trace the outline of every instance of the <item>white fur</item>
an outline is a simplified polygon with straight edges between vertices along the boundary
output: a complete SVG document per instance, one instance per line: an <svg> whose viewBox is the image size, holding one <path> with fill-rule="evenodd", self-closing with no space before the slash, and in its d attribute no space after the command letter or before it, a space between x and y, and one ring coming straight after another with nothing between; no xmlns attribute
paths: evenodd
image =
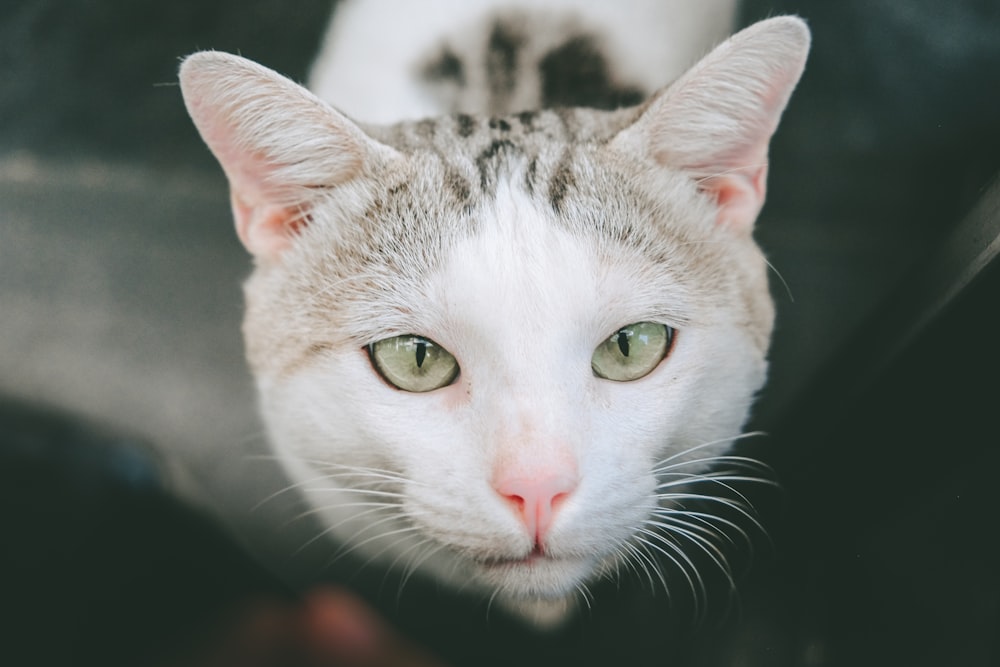
<svg viewBox="0 0 1000 667"><path fill-rule="evenodd" d="M373 371L365 355L356 348L342 349L287 380L261 378L263 401L273 436L297 479L315 479L318 473L300 462L320 460L395 471L403 478L404 512L421 530L399 533L407 524L394 518L372 530L365 528L396 512L362 513L354 503L379 499L326 479L305 486L308 495L336 536L385 561L405 565L428 556L423 565L449 581L465 581L484 591L503 590L497 600L540 621L560 618L577 586L622 557L620 546L656 505L654 463L705 442L720 440L706 455L719 452L739 429L749 403L745 388L762 384L764 363L749 334L733 321L685 327L672 354L652 374L636 382L618 383L594 377L589 364L593 350L621 325L650 318L672 285L666 278L654 304L635 285L635 271L621 264L600 265L596 245L561 232L520 192L505 189L483 221L484 233L453 249L449 263L428 281L428 302L419 315L419 331L455 353L462 370L458 383L430 394L411 394L388 387ZM529 457L539 465L562 465L568 456L577 463L582 483L558 511L546 545L552 561L489 567L451 554L485 558L521 558L532 550L532 541L517 516L489 484L496 467L517 457ZM450 548L438 552L429 538Z"/></svg>
<svg viewBox="0 0 1000 667"><path fill-rule="evenodd" d="M459 31L492 11L521 7L538 9L542 3L523 0L343 0L338 5L309 80L310 89L355 119L379 124L431 116L445 111L419 82L414 71L415 63L426 57L443 35ZM546 10L576 10L607 37L607 50L624 77L651 91L674 79L732 30L737 0L545 0Z"/></svg>

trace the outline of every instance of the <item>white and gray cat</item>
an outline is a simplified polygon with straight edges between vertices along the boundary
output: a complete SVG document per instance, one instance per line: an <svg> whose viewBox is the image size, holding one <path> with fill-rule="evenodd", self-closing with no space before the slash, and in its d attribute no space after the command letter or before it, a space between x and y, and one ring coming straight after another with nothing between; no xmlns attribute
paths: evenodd
<svg viewBox="0 0 1000 667"><path fill-rule="evenodd" d="M750 464L724 454L740 432L764 377L773 316L764 258L751 236L764 199L768 144L805 64L810 34L800 19L782 16L755 24L724 42L665 89L653 89L730 24L733 3L549 1L502 10L496 0L437 2L344 0L313 75L314 86L355 118L273 71L237 56L205 51L185 59L179 74L187 109L229 179L237 233L256 261L246 287L245 340L272 444L330 534L388 565L417 569L455 586L478 591L540 626L564 619L594 580L630 568L655 578L658 559L689 567L691 550L713 555L730 519L684 508L685 499L708 499L731 478L748 476Z"/></svg>

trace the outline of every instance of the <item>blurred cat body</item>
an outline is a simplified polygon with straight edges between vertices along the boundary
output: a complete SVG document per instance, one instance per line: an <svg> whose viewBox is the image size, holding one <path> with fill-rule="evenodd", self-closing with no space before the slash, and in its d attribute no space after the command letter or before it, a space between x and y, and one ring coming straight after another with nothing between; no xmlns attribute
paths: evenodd
<svg viewBox="0 0 1000 667"><path fill-rule="evenodd" d="M347 57L338 35L359 34L357 24L376 3L345 1L312 78L317 91L354 112L361 123L272 71L232 55L207 52L186 59L180 77L190 114L230 180L237 231L257 263L246 287L245 339L271 440L330 534L387 564L419 569L457 587L482 592L524 619L543 625L564 620L589 582L625 568L654 569L657 554L676 553L679 536L693 531L681 508L681 482L707 495L708 467L738 435L763 381L773 316L764 260L751 232L764 198L768 142L805 63L809 33L800 19L783 17L756 24L720 46L680 78L639 105L616 108L656 76L598 47L624 37L602 33L617 24L599 18L619 3L555 2L534 22L525 11L466 16L478 2L456 4L450 30L411 48L412 95L352 102L341 94L362 95L335 74ZM608 109L522 107L568 95L540 63L567 44L573 58L615 85L597 101ZM564 30L537 37L530 28L557 24ZM686 548L707 549L711 538L688 539ZM368 87L397 89L390 76ZM419 3L398 3L400 20ZM707 33L729 23L713 18ZM594 13L568 13L571 3Z"/></svg>
<svg viewBox="0 0 1000 667"><path fill-rule="evenodd" d="M456 112L494 116L532 109L572 106L604 108L646 97L675 78L733 31L738 0L628 0L618 3L595 0L341 0L309 77L308 88L353 119L383 124ZM615 100L615 92L631 95L633 99Z"/></svg>

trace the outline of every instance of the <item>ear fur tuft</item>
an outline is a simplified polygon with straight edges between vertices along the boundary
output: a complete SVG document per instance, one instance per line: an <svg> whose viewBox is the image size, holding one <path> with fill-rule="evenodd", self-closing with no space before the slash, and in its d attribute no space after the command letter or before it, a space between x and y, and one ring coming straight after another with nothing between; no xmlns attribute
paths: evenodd
<svg viewBox="0 0 1000 667"><path fill-rule="evenodd" d="M655 95L637 121L614 139L612 146L632 154L644 154L660 165L688 173L718 204L718 223L742 230L750 230L765 200L768 146L791 94L803 72L810 42L810 34L805 22L796 17L785 16L759 22L734 35L715 49L675 82Z"/></svg>
<svg viewBox="0 0 1000 667"><path fill-rule="evenodd" d="M274 259L287 247L297 227L307 222L309 209L319 190L343 183L359 175L375 144L353 122L297 84L268 69L239 56L212 51L193 54L182 62L179 77L185 104L202 137L220 163L230 183L233 211L238 234L249 251L259 258Z"/></svg>

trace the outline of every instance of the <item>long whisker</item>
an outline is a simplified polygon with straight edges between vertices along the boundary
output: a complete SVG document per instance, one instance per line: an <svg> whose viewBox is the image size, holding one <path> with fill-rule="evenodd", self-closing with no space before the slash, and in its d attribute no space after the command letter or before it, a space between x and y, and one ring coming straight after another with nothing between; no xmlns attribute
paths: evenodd
<svg viewBox="0 0 1000 667"><path fill-rule="evenodd" d="M403 574L399 582L399 588L397 596L397 602L399 600L404 588L411 578L420 568L425 562L438 553L444 548L443 544L437 543L428 538L425 538L405 551L393 561L392 567L395 567L400 557L417 547L425 549L424 553L413 558L410 558L410 562L404 567Z"/></svg>
<svg viewBox="0 0 1000 667"><path fill-rule="evenodd" d="M723 497L703 494L676 494L676 500L683 500L699 501L707 503L713 503L730 509L749 521L755 527L764 532L764 530L753 510L752 505ZM668 494L667 497L673 496L675 494Z"/></svg>
<svg viewBox="0 0 1000 667"><path fill-rule="evenodd" d="M676 485L683 489L690 489L707 484L712 484L731 493L740 500L736 500L722 496L686 491L666 493L662 491L657 491L657 497L661 500L680 500L689 499L713 502L720 502L729 501L733 507L740 506L752 509L754 504L741 492L724 480L708 478L700 479L687 480L682 484Z"/></svg>
<svg viewBox="0 0 1000 667"><path fill-rule="evenodd" d="M795 299L789 284L779 270L767 258L763 258L767 266L775 275L781 283L791 303L795 303Z"/></svg>
<svg viewBox="0 0 1000 667"><path fill-rule="evenodd" d="M384 532L380 532L363 540L346 542L331 558L330 563L331 565L347 555L360 549L364 546L374 541L393 537L397 535L419 532L419 527L412 525L408 525L396 529ZM387 522L399 518L394 516L386 517L366 526L358 532L358 535L362 534Z"/></svg>
<svg viewBox="0 0 1000 667"><path fill-rule="evenodd" d="M767 464L754 458L732 453L715 454L711 451L747 439L766 435L758 430L733 436L704 442L670 454L656 463L651 470L656 480L652 497L655 501L642 525L633 530L633 546L618 549L619 554L636 574L644 573L646 579L651 579L651 568L663 579L658 563L671 565L691 593L694 617L700 624L707 619L708 586L701 569L708 565L725 579L731 601L738 597L732 557L736 553L754 556L757 533L767 538L767 534L748 495L749 485L779 488L776 472ZM639 553L650 554L642 559Z"/></svg>
<svg viewBox="0 0 1000 667"><path fill-rule="evenodd" d="M681 471L687 468L696 467L706 464L718 465L725 464L737 469L755 471L773 475L773 469L764 462L749 457L733 455L719 455L717 456L709 456L669 463L665 462L651 470L655 474L666 474L676 471Z"/></svg>
<svg viewBox="0 0 1000 667"><path fill-rule="evenodd" d="M280 464L289 458L293 458L295 462L317 469L325 469L336 470L346 474L355 474L366 477L381 478L391 481L406 482L415 482L396 471L376 467L352 465L321 459L302 457L290 457L286 455L264 454L247 455L247 460L258 460L272 462Z"/></svg>
<svg viewBox="0 0 1000 667"><path fill-rule="evenodd" d="M696 546L711 559L718 568L726 577L732 589L735 589L735 582L731 576L732 569L728 560L718 545L698 531L692 530L686 522L680 521L657 521L649 524L664 528L669 534L686 538L692 544Z"/></svg>
<svg viewBox="0 0 1000 667"><path fill-rule="evenodd" d="M696 529L709 536L723 539L730 544L737 545L728 532L719 529L719 524L733 530L741 537L743 542L749 549L753 550L753 542L749 533L733 521L714 514L689 510L670 510L662 508L655 512L654 516L670 522L681 517L694 520L697 524L691 525L692 529Z"/></svg>
<svg viewBox="0 0 1000 667"><path fill-rule="evenodd" d="M699 185L712 179L742 172L752 169L755 170L769 166L767 160L755 163L750 163L732 167L728 169L710 173L705 173L694 180Z"/></svg>
<svg viewBox="0 0 1000 667"><path fill-rule="evenodd" d="M698 608L697 600L708 594L704 587L704 583L694 563L679 545L658 532L645 528L639 528L635 537L647 547L659 553L675 565L687 582ZM694 580L698 582L697 587Z"/></svg>
<svg viewBox="0 0 1000 667"><path fill-rule="evenodd" d="M301 512L293 517L292 521L297 521L312 516L321 515L325 515L333 510L340 511L351 508L369 508L362 512L354 513L329 527L335 528L350 521L379 511L399 508L398 503L390 502L366 501L360 501L358 502L339 504L328 506L315 506Z"/></svg>
<svg viewBox="0 0 1000 667"><path fill-rule="evenodd" d="M619 547L620 553L625 562L630 566L637 575L641 574L645 575L649 582L651 590L656 590L656 582L653 577L654 572L664 590L668 590L668 585L654 558L644 551L645 543L640 537L639 544L634 544L628 541L623 542Z"/></svg>
<svg viewBox="0 0 1000 667"><path fill-rule="evenodd" d="M327 525L319 532L299 547L294 553L299 553L318 541L335 533L340 526L354 519L379 511L379 508L374 508L345 518L334 524ZM313 509L312 513L324 512L330 508L321 507ZM297 519L305 518L303 515Z"/></svg>
<svg viewBox="0 0 1000 667"><path fill-rule="evenodd" d="M576 584L574 586L578 595L583 601L588 611L592 610L593 596L586 584L581 582Z"/></svg>
<svg viewBox="0 0 1000 667"><path fill-rule="evenodd" d="M754 438L768 435L763 431L747 431L747 432L725 438L721 438L702 443L675 453L661 460L657 464L657 469L665 464L706 448L711 447L725 443L732 443L749 438Z"/></svg>

